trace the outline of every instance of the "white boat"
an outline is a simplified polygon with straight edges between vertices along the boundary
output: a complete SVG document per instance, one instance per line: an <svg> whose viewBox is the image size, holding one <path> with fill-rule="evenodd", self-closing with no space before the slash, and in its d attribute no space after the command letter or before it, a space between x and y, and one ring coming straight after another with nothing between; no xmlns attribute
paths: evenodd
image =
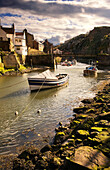
<svg viewBox="0 0 110 170"><path fill-rule="evenodd" d="M67 84L69 80L69 78L68 74L59 74L55 76L50 70L47 70L43 72L34 76L28 78L28 80L29 86L31 91L39 90L40 88L40 90L44 89L48 89L53 88L60 87Z"/></svg>

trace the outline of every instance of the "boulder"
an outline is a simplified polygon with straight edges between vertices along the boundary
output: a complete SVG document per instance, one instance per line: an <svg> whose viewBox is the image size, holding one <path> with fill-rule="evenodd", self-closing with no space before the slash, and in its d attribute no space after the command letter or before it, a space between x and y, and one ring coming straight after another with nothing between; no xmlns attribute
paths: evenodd
<svg viewBox="0 0 110 170"><path fill-rule="evenodd" d="M75 155L71 157L70 156L70 161L73 161L78 164L90 169L95 169L95 168L97 169L99 167L109 167L110 165L110 159L106 157L103 153L96 149L91 148L93 147L86 146L83 146L79 147L79 148L75 150Z"/></svg>
<svg viewBox="0 0 110 170"><path fill-rule="evenodd" d="M77 131L77 135L80 139L84 139L88 137L89 136L89 132L85 130L79 130Z"/></svg>

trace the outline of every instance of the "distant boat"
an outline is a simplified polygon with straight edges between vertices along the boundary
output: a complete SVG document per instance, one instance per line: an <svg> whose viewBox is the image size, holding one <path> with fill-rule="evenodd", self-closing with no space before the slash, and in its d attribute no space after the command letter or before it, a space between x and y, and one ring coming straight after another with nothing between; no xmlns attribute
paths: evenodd
<svg viewBox="0 0 110 170"><path fill-rule="evenodd" d="M88 66L90 67L86 67L86 68L83 72L84 76L95 76L96 78L97 74L97 70L99 70L95 67L97 66Z"/></svg>
<svg viewBox="0 0 110 170"><path fill-rule="evenodd" d="M63 66L69 66L76 65L77 61L74 59L73 61L68 61L66 60L60 64Z"/></svg>
<svg viewBox="0 0 110 170"><path fill-rule="evenodd" d="M28 80L29 86L31 91L37 90L42 89L40 90L44 89L47 89L59 87L63 86L67 84L69 80L69 78L68 74L59 74L55 76L50 70L47 70L43 72L34 76L29 77Z"/></svg>

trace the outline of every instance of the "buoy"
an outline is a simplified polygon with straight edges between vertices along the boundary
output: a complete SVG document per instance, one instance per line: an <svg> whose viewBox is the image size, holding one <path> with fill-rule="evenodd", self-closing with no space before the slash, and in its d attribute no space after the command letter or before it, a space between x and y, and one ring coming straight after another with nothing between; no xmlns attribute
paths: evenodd
<svg viewBox="0 0 110 170"><path fill-rule="evenodd" d="M18 115L18 111L17 112L16 110L15 115Z"/></svg>
<svg viewBox="0 0 110 170"><path fill-rule="evenodd" d="M40 108L37 112L37 113L41 113L41 112Z"/></svg>

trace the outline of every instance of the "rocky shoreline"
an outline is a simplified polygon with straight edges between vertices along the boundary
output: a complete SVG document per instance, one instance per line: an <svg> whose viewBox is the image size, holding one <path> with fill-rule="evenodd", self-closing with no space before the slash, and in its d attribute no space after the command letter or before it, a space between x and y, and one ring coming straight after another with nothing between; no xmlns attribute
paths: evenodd
<svg viewBox="0 0 110 170"><path fill-rule="evenodd" d="M63 126L61 122L59 123L59 127L55 129L56 133L54 140L52 145L46 145L40 150L34 146L30 147L22 152L18 157L13 160L13 169L17 170L18 169L34 169L43 170L45 169L50 170L55 169L63 170L82 169L86 170L87 169L103 169L105 170L110 169L110 83L107 83L103 89L103 90L99 91L93 99L84 99L82 102L84 105L73 109L74 114L70 121L70 123L64 126Z"/></svg>

